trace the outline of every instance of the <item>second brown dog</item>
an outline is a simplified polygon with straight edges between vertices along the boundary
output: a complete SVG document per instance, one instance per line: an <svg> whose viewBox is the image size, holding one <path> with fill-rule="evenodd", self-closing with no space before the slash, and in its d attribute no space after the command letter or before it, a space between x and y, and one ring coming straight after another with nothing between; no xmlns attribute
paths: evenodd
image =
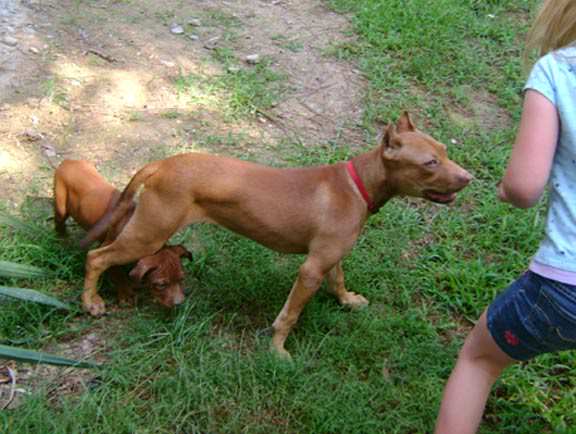
<svg viewBox="0 0 576 434"><path fill-rule="evenodd" d="M64 160L54 172L54 209L55 229L60 236L66 235L65 221L71 216L83 229L88 230L105 214L106 210L114 206L121 194L99 174L93 164L84 160ZM182 246L165 246L153 254L140 258L128 276L120 267L113 267L109 270L112 282L118 293L120 303L134 304L136 295L135 288L140 285L149 288L155 299L162 305L169 308L182 303L184 299L183 281L184 273L181 263L181 257L192 258L191 253ZM97 239L105 244L111 242L115 237L115 233L107 232ZM123 221L118 224L121 229L134 211L132 204Z"/></svg>

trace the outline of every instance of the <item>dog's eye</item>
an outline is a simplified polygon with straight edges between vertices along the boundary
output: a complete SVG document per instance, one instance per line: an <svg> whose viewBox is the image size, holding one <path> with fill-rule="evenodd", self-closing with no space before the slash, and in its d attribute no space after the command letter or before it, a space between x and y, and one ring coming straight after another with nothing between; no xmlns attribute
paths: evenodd
<svg viewBox="0 0 576 434"><path fill-rule="evenodd" d="M424 163L424 166L429 168L436 167L439 163L440 162L436 159L432 159Z"/></svg>

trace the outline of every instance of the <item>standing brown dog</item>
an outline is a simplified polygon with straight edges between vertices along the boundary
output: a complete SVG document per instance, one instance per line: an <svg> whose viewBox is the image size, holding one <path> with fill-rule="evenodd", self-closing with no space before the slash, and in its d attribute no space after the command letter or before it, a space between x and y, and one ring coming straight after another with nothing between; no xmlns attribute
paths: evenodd
<svg viewBox="0 0 576 434"><path fill-rule="evenodd" d="M84 230L89 230L118 200L120 193L100 175L90 162L82 160L64 160L56 170L54 177L54 214L56 232L62 236L66 235L65 221L71 216ZM114 285L117 289L119 300L124 303L134 304L136 283L140 283L149 288L157 301L165 307L172 307L183 302L184 298L183 284L184 274L181 264L181 256L191 259L191 254L182 245L164 247L154 254L140 258L130 274L131 281L119 267L113 267L110 272ZM120 230L131 215L134 208L133 203L116 229ZM109 242L116 237L111 233L104 233L97 240Z"/></svg>
<svg viewBox="0 0 576 434"><path fill-rule="evenodd" d="M88 253L83 297L85 309L96 316L106 311L103 301L97 294L97 281L102 272L111 266L129 262L156 251L178 230L196 222L216 223L280 252L308 254L284 306L274 322L273 349L283 356L289 356L283 345L304 307L326 276L329 289L343 305L354 307L369 304L365 297L346 290L340 261L353 247L367 218L394 196L416 196L442 203L454 201L457 192L466 186L472 178L470 174L448 158L445 146L415 128L406 112L395 125L391 124L385 130L381 144L371 151L353 158L350 162L318 167L277 169L235 159L195 153L183 154L148 164L134 176L122 194L114 210L106 215L87 236L87 241L99 236L124 218L129 211L133 199L142 186L142 192L134 213L114 242Z"/></svg>

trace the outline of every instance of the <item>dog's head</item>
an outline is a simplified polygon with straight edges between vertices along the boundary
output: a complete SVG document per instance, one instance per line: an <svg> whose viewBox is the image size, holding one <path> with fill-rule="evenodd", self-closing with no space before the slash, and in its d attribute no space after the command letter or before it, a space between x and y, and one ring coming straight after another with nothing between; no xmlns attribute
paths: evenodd
<svg viewBox="0 0 576 434"><path fill-rule="evenodd" d="M183 286L184 272L181 262L181 258L185 257L191 260L193 255L185 248L181 245L174 246L165 246L153 255L147 256L140 259L129 274L131 278L149 288L155 300L160 304L168 308L181 304L184 300L184 290Z"/></svg>
<svg viewBox="0 0 576 434"><path fill-rule="evenodd" d="M420 131L416 129L408 113L404 113L395 124L389 124L385 129L382 137L381 148L382 156L387 175L397 194L425 198L434 202L446 204L452 202L456 197L456 193L465 187L473 179L472 175L453 161L448 158L446 146Z"/></svg>

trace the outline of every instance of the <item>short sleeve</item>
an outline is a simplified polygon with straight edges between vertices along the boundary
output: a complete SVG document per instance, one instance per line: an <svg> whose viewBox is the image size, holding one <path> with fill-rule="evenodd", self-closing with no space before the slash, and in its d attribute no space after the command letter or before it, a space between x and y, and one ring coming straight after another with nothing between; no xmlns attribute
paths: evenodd
<svg viewBox="0 0 576 434"><path fill-rule="evenodd" d="M552 53L550 53L539 60L534 66L524 87L524 91L531 89L539 92L552 102L557 107L557 90L555 85L554 76L556 62Z"/></svg>

